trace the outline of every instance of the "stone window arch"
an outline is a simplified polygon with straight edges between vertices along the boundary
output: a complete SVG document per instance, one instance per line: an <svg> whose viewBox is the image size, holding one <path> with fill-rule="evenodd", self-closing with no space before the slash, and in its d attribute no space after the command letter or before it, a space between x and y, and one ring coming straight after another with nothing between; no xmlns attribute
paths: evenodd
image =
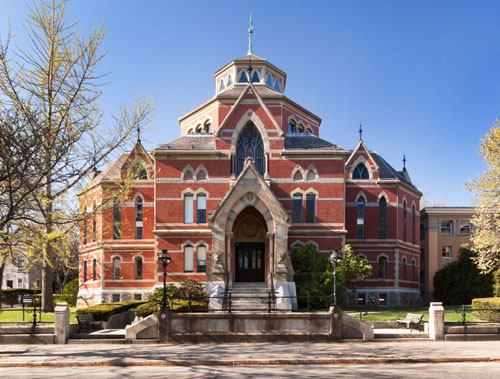
<svg viewBox="0 0 500 379"><path fill-rule="evenodd" d="M380 279L387 279L387 266L388 260L386 256L384 255L382 255L378 257L379 274L378 277Z"/></svg>
<svg viewBox="0 0 500 379"><path fill-rule="evenodd" d="M354 179L361 180L368 180L369 178L369 173L367 168L363 162L360 162L354 169L352 174L352 178Z"/></svg>
<svg viewBox="0 0 500 379"><path fill-rule="evenodd" d="M136 196L135 203L135 239L139 240L144 238L143 237L143 219L144 205L144 201L141 194L139 192Z"/></svg>
<svg viewBox="0 0 500 379"><path fill-rule="evenodd" d="M317 170L312 166L310 166L307 171L306 180L307 181L313 181L317 180L318 176L317 174Z"/></svg>
<svg viewBox="0 0 500 379"><path fill-rule="evenodd" d="M121 278L121 266L122 260L121 256L117 255L116 255L112 257L113 273L113 279L116 280L120 280Z"/></svg>
<svg viewBox="0 0 500 379"><path fill-rule="evenodd" d="M203 181L207 180L208 174L207 176L207 171L203 165L199 165L196 171L196 181Z"/></svg>
<svg viewBox="0 0 500 379"><path fill-rule="evenodd" d="M385 196L383 196L379 198L379 210L378 231L378 235L379 239L386 239L387 229L387 201Z"/></svg>
<svg viewBox="0 0 500 379"><path fill-rule="evenodd" d="M184 169L182 173L182 177L183 181L193 181L194 179L194 172L191 166L189 165L187 165Z"/></svg>
<svg viewBox="0 0 500 379"><path fill-rule="evenodd" d="M258 129L252 122L248 122L246 126L239 135L236 147L236 174L239 175L243 169L245 160L249 156L254 159L255 165L260 174L264 175L264 147L262 137Z"/></svg>
<svg viewBox="0 0 500 379"><path fill-rule="evenodd" d="M356 219L357 232L356 235L358 239L364 239L365 237L365 216L366 200L364 196L363 195L359 195L356 201L357 216Z"/></svg>

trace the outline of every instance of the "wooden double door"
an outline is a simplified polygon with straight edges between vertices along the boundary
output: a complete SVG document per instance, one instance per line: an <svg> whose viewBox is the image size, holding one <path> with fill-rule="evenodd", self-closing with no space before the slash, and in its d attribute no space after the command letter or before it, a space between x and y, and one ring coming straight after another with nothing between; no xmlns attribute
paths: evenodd
<svg viewBox="0 0 500 379"><path fill-rule="evenodd" d="M264 282L265 278L265 243L235 243L235 282Z"/></svg>

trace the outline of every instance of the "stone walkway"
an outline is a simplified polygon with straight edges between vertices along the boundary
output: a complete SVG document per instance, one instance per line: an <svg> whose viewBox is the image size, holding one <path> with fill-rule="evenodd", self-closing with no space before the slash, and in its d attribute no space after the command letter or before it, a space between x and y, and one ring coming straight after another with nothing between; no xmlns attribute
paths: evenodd
<svg viewBox="0 0 500 379"><path fill-rule="evenodd" d="M47 367L80 366L184 366L210 365L215 366L248 365L361 364L470 362L500 361L500 341L474 342L444 342L417 341L413 342L363 342L275 344L267 343L243 344L203 344L193 345L189 344L173 345L164 344L104 345L94 344L84 345L0 345L0 367Z"/></svg>

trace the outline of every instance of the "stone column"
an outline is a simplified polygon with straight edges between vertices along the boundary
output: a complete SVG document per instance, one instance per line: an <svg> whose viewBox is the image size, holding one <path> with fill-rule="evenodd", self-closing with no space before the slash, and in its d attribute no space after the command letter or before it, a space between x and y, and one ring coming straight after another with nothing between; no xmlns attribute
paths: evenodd
<svg viewBox="0 0 500 379"><path fill-rule="evenodd" d="M330 316L331 314L330 327L330 339L335 340L341 340L342 336L342 311L340 306L336 305L337 306L330 306L329 311Z"/></svg>
<svg viewBox="0 0 500 379"><path fill-rule="evenodd" d="M444 310L443 306L441 302L431 302L429 309L429 338L435 340L444 340L445 331L444 318Z"/></svg>
<svg viewBox="0 0 500 379"><path fill-rule="evenodd" d="M67 303L57 303L55 310L55 318L54 325L55 343L58 344L65 344L69 338L70 334L70 312L69 307Z"/></svg>
<svg viewBox="0 0 500 379"><path fill-rule="evenodd" d="M158 316L158 338L160 343L164 343L169 342L170 338L170 310L166 308L160 308L160 310Z"/></svg>

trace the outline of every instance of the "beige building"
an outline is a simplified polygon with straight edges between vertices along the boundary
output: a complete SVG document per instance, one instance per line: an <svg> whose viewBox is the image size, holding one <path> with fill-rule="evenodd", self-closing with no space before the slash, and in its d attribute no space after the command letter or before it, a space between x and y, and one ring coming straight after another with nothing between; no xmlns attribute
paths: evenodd
<svg viewBox="0 0 500 379"><path fill-rule="evenodd" d="M420 226L421 240L420 238L421 253L421 281L420 286L424 303L432 301L433 285L433 280L434 274L444 266L457 258L459 249L462 244L470 244L471 226L470 219L474 213L474 208L470 207L427 207L421 210Z"/></svg>

